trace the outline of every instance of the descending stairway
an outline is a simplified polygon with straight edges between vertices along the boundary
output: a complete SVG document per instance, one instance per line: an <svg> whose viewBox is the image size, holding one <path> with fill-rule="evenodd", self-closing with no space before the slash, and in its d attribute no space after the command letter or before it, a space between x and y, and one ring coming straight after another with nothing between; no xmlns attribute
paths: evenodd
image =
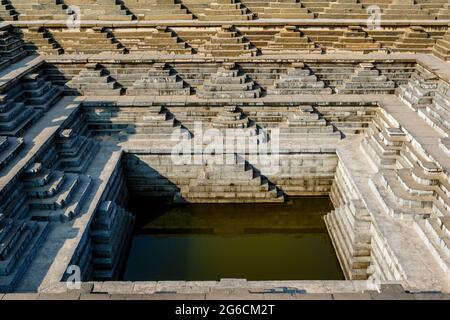
<svg viewBox="0 0 450 320"><path fill-rule="evenodd" d="M124 256L132 235L133 227L135 218L131 213L123 209L122 207L111 201L106 201L101 203L90 226L90 236L92 243L92 251L93 279L97 281L117 280L120 275L121 268L125 260Z"/></svg>

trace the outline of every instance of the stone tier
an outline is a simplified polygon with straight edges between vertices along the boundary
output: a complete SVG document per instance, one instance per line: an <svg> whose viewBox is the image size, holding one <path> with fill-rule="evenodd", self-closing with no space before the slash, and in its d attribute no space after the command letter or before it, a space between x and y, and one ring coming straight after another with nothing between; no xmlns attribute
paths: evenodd
<svg viewBox="0 0 450 320"><path fill-rule="evenodd" d="M9 292L13 291L37 253L50 230L48 222L39 222L19 219L19 220L0 217L0 292Z"/></svg>
<svg viewBox="0 0 450 320"><path fill-rule="evenodd" d="M178 1L174 0L126 0L125 2L126 6L138 20L192 20L193 16L186 8L183 4Z"/></svg>
<svg viewBox="0 0 450 320"><path fill-rule="evenodd" d="M100 27L95 27L91 28L81 28L80 30L68 28L65 28L52 30L53 39L63 48L65 54L88 54L111 53L109 54L117 53L121 54L126 52L126 50L115 38L112 32L108 29Z"/></svg>
<svg viewBox="0 0 450 320"><path fill-rule="evenodd" d="M0 170L1 170L9 164L22 149L24 145L24 141L23 138L19 138L3 136L0 136Z"/></svg>
<svg viewBox="0 0 450 320"><path fill-rule="evenodd" d="M288 69L287 75L281 75L279 80L274 83L273 88L267 88L267 94L280 95L305 94L331 94L332 92L331 88L326 88L323 81L318 81L317 76L313 74L311 70L304 65L304 63L293 63L292 68Z"/></svg>
<svg viewBox="0 0 450 320"><path fill-rule="evenodd" d="M344 31L343 36L338 37L338 41L333 43L333 48L339 51L359 52L366 53L375 51L379 51L381 48L381 43L377 42L371 37L368 34L362 27L358 26L350 26Z"/></svg>
<svg viewBox="0 0 450 320"><path fill-rule="evenodd" d="M233 63L224 63L222 67L220 67L215 75L205 81L201 88L197 89L197 96L206 99L210 98L219 99L248 98L257 98L261 96L261 91L249 77L240 70L240 68Z"/></svg>
<svg viewBox="0 0 450 320"><path fill-rule="evenodd" d="M438 78L434 75L430 73L422 74L414 73L411 77L406 84L400 86L396 89L396 93L403 102L414 109L417 109L431 103L433 98L434 92L437 88L438 84Z"/></svg>
<svg viewBox="0 0 450 320"><path fill-rule="evenodd" d="M11 32L11 30L0 30L0 68L16 62L21 59L25 57L27 53L24 48L24 44L22 40Z"/></svg>
<svg viewBox="0 0 450 320"><path fill-rule="evenodd" d="M99 64L97 63L87 63L82 71L78 75L73 78L67 83L67 87L71 89L72 93L74 91L84 95L88 95L117 96L123 94L124 90L116 80L110 76L108 70Z"/></svg>
<svg viewBox="0 0 450 320"><path fill-rule="evenodd" d="M116 280L120 275L120 267L123 263L132 234L135 217L134 216L112 201L105 201L100 204L90 226L90 235L92 243L92 261L94 269L93 278L97 281Z"/></svg>
<svg viewBox="0 0 450 320"><path fill-rule="evenodd" d="M245 56L249 57L257 55L257 49L231 25L224 25L216 34L210 38L210 42L204 45L202 51L206 56L221 57L230 57Z"/></svg>
<svg viewBox="0 0 450 320"><path fill-rule="evenodd" d="M14 21L18 19L18 13L15 9L14 7L9 0L2 0L0 4L0 16L2 20L7 21Z"/></svg>
<svg viewBox="0 0 450 320"><path fill-rule="evenodd" d="M396 41L395 41L390 49L395 52L412 52L421 53L419 52L427 53L431 52L436 41L427 33L423 27L414 26L407 29L405 33Z"/></svg>
<svg viewBox="0 0 450 320"><path fill-rule="evenodd" d="M337 0L333 2L330 2L329 7L325 8L324 11L318 14L318 18L334 19L338 18L353 19L367 19L368 15L367 11L359 0Z"/></svg>
<svg viewBox="0 0 450 320"><path fill-rule="evenodd" d="M209 164L198 166L196 178L189 181L189 184L182 186L180 193L175 195L175 202L202 203L251 203L274 202L284 202L284 197L282 192L265 177L260 175L251 164L235 155L235 163L221 165Z"/></svg>
<svg viewBox="0 0 450 320"><path fill-rule="evenodd" d="M152 68L142 79L135 81L130 89L126 90L128 95L152 95L159 96L182 95L190 95L190 88L178 75L175 70L165 63L155 63Z"/></svg>
<svg viewBox="0 0 450 320"><path fill-rule="evenodd" d="M8 91L8 93L0 95L0 134L8 136L21 136L27 128L40 117L41 113L37 110L33 109L32 107L26 106L24 102L19 100L19 98L22 94L21 86L16 86L15 89Z"/></svg>
<svg viewBox="0 0 450 320"><path fill-rule="evenodd" d="M383 10L381 17L382 19L393 20L403 20L407 19L414 20L434 20L435 16L430 14L428 10L423 8L419 3L418 5L416 0L394 0L389 5L387 9Z"/></svg>
<svg viewBox="0 0 450 320"><path fill-rule="evenodd" d="M33 53L36 52L40 54L47 55L55 55L62 54L65 52L61 47L55 40L53 36L49 30L44 27L30 27L23 30L23 37L25 44L25 49Z"/></svg>
<svg viewBox="0 0 450 320"><path fill-rule="evenodd" d="M432 53L440 58L445 61L449 61L450 59L450 29L447 31L442 39L438 39L435 44L432 50Z"/></svg>
<svg viewBox="0 0 450 320"><path fill-rule="evenodd" d="M122 3L124 3L123 1L111 0L64 0L64 4L71 6L75 6L79 8L81 19L87 21L91 20L114 21L129 21L133 20L133 16L130 12Z"/></svg>
<svg viewBox="0 0 450 320"><path fill-rule="evenodd" d="M28 21L45 20L49 21L54 20L65 21L68 19L71 12L65 2L61 0L10 0L10 2L18 14L18 20L23 21Z"/></svg>
<svg viewBox="0 0 450 320"><path fill-rule="evenodd" d="M119 29L115 31L114 36L129 50L135 52L164 52L170 54L192 54L193 50L187 43L181 40L173 30L165 26L157 26L156 29L147 29L129 30L125 29L123 30Z"/></svg>
<svg viewBox="0 0 450 320"><path fill-rule="evenodd" d="M301 32L300 32L296 26L285 26L279 33L275 35L273 40L267 42L267 49L264 49L263 54L277 54L293 52L301 52L320 53L323 51L317 47L315 43Z"/></svg>
<svg viewBox="0 0 450 320"><path fill-rule="evenodd" d="M36 73L30 73L21 78L22 86L23 90L22 93L25 97L25 101L28 105L32 105L36 109L46 111L54 105L61 97L62 92L62 88L54 85L49 81L46 81L46 75L40 72Z"/></svg>
<svg viewBox="0 0 450 320"><path fill-rule="evenodd" d="M337 141L341 139L341 133L337 130L324 119L316 109L309 105L302 105L298 107L298 112L290 113L288 117L286 127L282 126L280 129L280 140L291 141L313 142L315 141L324 143L323 142L329 139Z"/></svg>
<svg viewBox="0 0 450 320"><path fill-rule="evenodd" d="M230 21L247 20L251 20L255 17L250 11L239 2L235 0L213 0L215 1L210 3L208 8L204 9L203 13L199 14L198 17L200 20L211 21Z"/></svg>
<svg viewBox="0 0 450 320"><path fill-rule="evenodd" d="M450 89L448 85L439 84L433 93L432 101L418 109L418 115L427 122L427 123L441 134L447 138L450 134Z"/></svg>
<svg viewBox="0 0 450 320"><path fill-rule="evenodd" d="M274 1L269 1L268 6L267 5L263 7L263 11L258 14L258 17L265 19L313 19L315 15L302 5L302 2L295 0L276 0Z"/></svg>
<svg viewBox="0 0 450 320"><path fill-rule="evenodd" d="M355 69L355 73L348 79L344 80L343 84L335 89L338 94L392 94L395 89L395 83L387 79L386 75L380 75L380 70L376 69L374 65L370 63L362 63Z"/></svg>

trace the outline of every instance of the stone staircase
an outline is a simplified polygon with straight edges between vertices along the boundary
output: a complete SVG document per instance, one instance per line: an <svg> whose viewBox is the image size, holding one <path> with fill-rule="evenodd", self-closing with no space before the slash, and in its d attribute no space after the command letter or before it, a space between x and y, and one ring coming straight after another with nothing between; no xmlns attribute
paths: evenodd
<svg viewBox="0 0 450 320"><path fill-rule="evenodd" d="M394 217L401 218L413 218L417 216L428 216L434 214L448 216L450 212L448 193L449 187L448 178L442 173L442 169L423 152L418 145L408 140L404 132L400 128L380 126L388 119L377 119L371 127L361 146L373 162L379 169L378 173L371 178L370 186L385 210Z"/></svg>
<svg viewBox="0 0 450 320"><path fill-rule="evenodd" d="M368 15L367 11L359 0L335 0L334 2L330 2L328 7L324 8L323 12L320 12L318 15L319 18L333 19L339 18L348 19L367 19Z"/></svg>
<svg viewBox="0 0 450 320"><path fill-rule="evenodd" d="M178 1L174 0L126 0L125 2L126 6L138 20L192 20L193 16L186 8L183 4Z"/></svg>
<svg viewBox="0 0 450 320"><path fill-rule="evenodd" d="M127 95L150 95L161 96L184 95L190 95L191 89L185 81L179 77L175 70L165 63L155 63L152 68L143 78L134 82L131 88L127 90Z"/></svg>
<svg viewBox="0 0 450 320"><path fill-rule="evenodd" d="M79 7L80 11L81 19L85 21L93 20L110 21L129 21L133 20L133 16L127 8L123 5L121 1L115 0L63 0L66 5Z"/></svg>
<svg viewBox="0 0 450 320"><path fill-rule="evenodd" d="M82 209L85 204L84 200L89 196L93 181L89 175L84 174L95 156L99 147L98 142L80 134L76 135L72 129L65 129L60 133L56 139L56 147L54 147L37 162L35 162L25 170L23 180L24 190L27 196L27 203L30 209L30 215L33 220L42 221L54 221L65 222L73 219L80 214Z"/></svg>
<svg viewBox="0 0 450 320"><path fill-rule="evenodd" d="M257 98L261 96L261 89L245 74L241 70L235 63L224 63L218 70L216 74L211 76L211 78L206 80L196 93L199 98L208 99L226 99L241 98L239 99L248 98Z"/></svg>
<svg viewBox="0 0 450 320"><path fill-rule="evenodd" d="M101 27L94 27L92 28L81 28L80 30L67 28L52 31L53 38L63 49L65 54L93 54L108 53L112 54L114 53L122 54L128 52L117 40L109 29Z"/></svg>
<svg viewBox="0 0 450 320"><path fill-rule="evenodd" d="M371 233L370 228L371 222L371 218L368 211L365 207L361 200L352 199L350 202L331 211L325 217L325 221L341 264L344 265L342 269L346 271L346 280L367 280L370 275L369 268L371 264ZM334 184L332 188L337 188Z"/></svg>
<svg viewBox="0 0 450 320"><path fill-rule="evenodd" d="M425 106L432 103L433 96L438 86L438 77L430 72L424 72L422 73L413 73L407 83L403 85L401 85L396 89L396 93L402 101L407 105L416 110L421 107Z"/></svg>
<svg viewBox="0 0 450 320"><path fill-rule="evenodd" d="M317 76L313 74L310 68L306 67L304 63L293 63L285 75L281 75L279 79L274 82L273 88L267 88L267 95L277 95L320 94L331 94L332 92L331 88L325 86L324 81L318 81Z"/></svg>
<svg viewBox="0 0 450 320"><path fill-rule="evenodd" d="M436 56L440 58L445 61L449 61L450 59L450 29L448 29L442 39L438 39L435 44L432 50L432 53Z"/></svg>
<svg viewBox="0 0 450 320"><path fill-rule="evenodd" d="M236 155L234 164L227 163L222 165L208 164L199 166L197 170L197 178L189 180L189 184L181 186L180 194L175 194L174 202L205 203L245 203L284 202L284 197L282 192L265 177L260 175L250 163Z"/></svg>
<svg viewBox="0 0 450 320"><path fill-rule="evenodd" d="M350 26L344 31L343 36L338 37L338 41L333 43L333 49L328 51L333 51L334 48L337 51L342 51L368 53L368 52L379 51L381 50L381 43L377 42L371 37L368 34L362 27L358 26Z"/></svg>
<svg viewBox="0 0 450 320"><path fill-rule="evenodd" d="M434 16L430 14L429 10L422 8L422 5L417 4L417 0L393 0L391 4L382 12L382 19L391 20L403 20L407 19L414 20L434 20Z"/></svg>
<svg viewBox="0 0 450 320"><path fill-rule="evenodd" d="M174 31L166 26L158 26L154 29L133 30L123 29L117 29L114 33L115 38L125 47L132 52L163 52L171 54L192 54L193 52L192 48L185 42L180 39Z"/></svg>
<svg viewBox="0 0 450 320"><path fill-rule="evenodd" d="M0 171L4 168L10 163L23 147L24 145L24 139L22 138L10 137L4 136L0 136Z"/></svg>
<svg viewBox="0 0 450 320"><path fill-rule="evenodd" d="M242 56L251 57L257 55L257 49L231 25L223 25L220 29L216 34L217 35L211 37L209 43L205 44L202 53L207 56L218 57L235 57Z"/></svg>
<svg viewBox="0 0 450 320"><path fill-rule="evenodd" d="M341 133L337 130L324 119L316 109L309 105L302 105L298 107L297 111L289 114L287 121L286 126L280 127L280 140L288 142L289 141L304 142L322 142L332 140L336 140L336 142L341 139Z"/></svg>
<svg viewBox="0 0 450 320"><path fill-rule="evenodd" d="M124 93L124 90L117 81L110 76L108 70L99 64L97 63L87 63L82 71L68 82L67 86L69 89L69 93L80 93L83 95L90 95L94 96L98 95L107 96L118 96Z"/></svg>
<svg viewBox="0 0 450 320"><path fill-rule="evenodd" d="M450 87L447 85L439 83L433 92L433 96L430 102L418 108L418 115L429 125L443 136L448 138L450 135Z"/></svg>
<svg viewBox="0 0 450 320"><path fill-rule="evenodd" d="M18 20L23 21L30 21L45 20L49 21L54 20L65 21L69 18L68 14L70 13L66 5L63 0L10 0L10 1L15 9L19 14L18 16Z"/></svg>
<svg viewBox="0 0 450 320"><path fill-rule="evenodd" d="M358 67L355 70L354 74L348 79L344 80L343 84L336 87L336 92L339 94L392 94L395 89L395 83L387 79L386 75L380 75L380 71L376 69L374 65L370 63L360 63Z"/></svg>
<svg viewBox="0 0 450 320"><path fill-rule="evenodd" d="M186 129L182 127L180 122L165 108L161 106L149 106L143 116L134 120L132 125L127 125L126 131L129 136L129 139L136 140L146 140L144 141L155 140L168 141L174 136L179 137L183 135L190 137L190 133ZM120 118L120 121L127 123L127 119Z"/></svg>
<svg viewBox="0 0 450 320"><path fill-rule="evenodd" d="M247 8L242 5L242 3L236 0L215 0L209 4L209 7L204 9L203 13L198 15L199 20L212 21L228 21L249 20L253 20L254 16Z"/></svg>
<svg viewBox="0 0 450 320"><path fill-rule="evenodd" d="M93 280L98 281L117 280L120 275L122 265L125 260L124 257L127 251L127 246L130 242L135 218L131 213L125 210L117 204L111 201L105 201L100 204L90 226L90 236L92 243Z"/></svg>
<svg viewBox="0 0 450 320"><path fill-rule="evenodd" d="M23 92L22 90L23 97L25 97L25 101L28 105L32 105L34 109L41 110L45 112L57 102L61 97L62 92L62 88L54 85L49 81L46 80L46 75L40 71L36 73L30 73L21 78Z"/></svg>
<svg viewBox="0 0 450 320"><path fill-rule="evenodd" d="M50 31L44 27L30 27L23 30L23 37L25 44L25 49L30 52L34 53L35 52L46 55L56 55L63 54L64 50L60 46L53 37Z"/></svg>
<svg viewBox="0 0 450 320"><path fill-rule="evenodd" d="M15 9L10 0L1 0L0 5L0 16L2 20L7 21L14 21L18 19L18 13Z"/></svg>
<svg viewBox="0 0 450 320"><path fill-rule="evenodd" d="M45 239L50 229L48 222L41 222L18 219L11 219L0 214L0 292L12 292L23 275Z"/></svg>
<svg viewBox="0 0 450 320"><path fill-rule="evenodd" d="M18 37L12 33L10 29L0 30L0 68L7 66L18 61L26 56L27 52L25 51L23 41Z"/></svg>
<svg viewBox="0 0 450 320"><path fill-rule="evenodd" d="M423 27L412 26L396 41L390 49L395 52L410 52L427 53L431 52L435 42L435 40L430 37Z"/></svg>
<svg viewBox="0 0 450 320"><path fill-rule="evenodd" d="M6 92L0 93L0 135L9 136L21 136L25 130L41 115L41 112L25 105L24 101L19 100L22 95L21 85L16 87Z"/></svg>
<svg viewBox="0 0 450 320"><path fill-rule="evenodd" d="M321 53L323 51L317 47L315 43L301 32L300 32L296 26L285 26L279 33L275 35L273 40L267 42L267 49L262 50L264 54L281 54L299 52L317 53Z"/></svg>
<svg viewBox="0 0 450 320"><path fill-rule="evenodd" d="M274 1L269 1L263 8L262 12L258 13L258 17L264 19L313 19L315 15L302 5L302 2L298 2L297 0L276 0Z"/></svg>

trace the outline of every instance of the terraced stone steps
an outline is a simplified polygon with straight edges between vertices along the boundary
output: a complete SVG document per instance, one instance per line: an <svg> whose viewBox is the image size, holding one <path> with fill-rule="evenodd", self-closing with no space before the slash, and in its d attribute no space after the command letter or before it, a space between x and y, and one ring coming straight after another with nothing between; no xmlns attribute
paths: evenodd
<svg viewBox="0 0 450 320"><path fill-rule="evenodd" d="M423 52L428 53L432 50L435 40L430 37L423 27L412 26L396 41L390 49L395 52Z"/></svg>
<svg viewBox="0 0 450 320"><path fill-rule="evenodd" d="M343 86L337 86L336 92L340 94L389 94L394 92L395 87L395 83L387 79L386 75L380 75L380 71L376 69L374 65L370 63L360 63L358 67L355 70L354 74L348 80L344 80Z"/></svg>
<svg viewBox="0 0 450 320"><path fill-rule="evenodd" d="M338 41L333 43L333 49L327 51L331 51L334 49L338 51L359 52L366 53L376 51L381 51L381 43L374 40L362 27L358 26L349 26L344 32L342 36L338 37Z"/></svg>
<svg viewBox="0 0 450 320"><path fill-rule="evenodd" d="M15 9L18 13L18 20L23 21L30 21L45 20L49 21L53 20L66 21L69 17L70 13L66 4L61 0L9 0Z"/></svg>
<svg viewBox="0 0 450 320"><path fill-rule="evenodd" d="M18 19L18 13L15 9L10 0L2 0L0 4L0 17L5 21L14 21Z"/></svg>
<svg viewBox="0 0 450 320"><path fill-rule="evenodd" d="M340 140L341 136L340 132L327 122L312 106L306 105L300 105L297 112L290 114L287 120L287 127L280 127L280 139L288 141L312 141L316 140L322 142L327 139L331 139Z"/></svg>
<svg viewBox="0 0 450 320"><path fill-rule="evenodd" d="M365 9L359 0L337 0L333 2L330 2L329 7L324 8L323 12L320 12L318 15L319 18L333 19L339 18L352 19L367 19L368 15L367 11Z"/></svg>
<svg viewBox="0 0 450 320"><path fill-rule="evenodd" d="M127 8L136 16L138 20L192 20L193 16L186 8L183 4L178 1L174 0L126 0L125 3Z"/></svg>
<svg viewBox="0 0 450 320"><path fill-rule="evenodd" d="M209 4L209 7L204 9L202 13L198 15L199 20L212 21L228 21L249 20L253 20L254 16L247 8L242 5L242 3L235 0L215 0Z"/></svg>
<svg viewBox="0 0 450 320"><path fill-rule="evenodd" d="M218 30L216 34L210 38L210 42L205 44L203 48L199 51L203 53L203 54L207 56L218 57L233 57L244 56L251 57L257 55L257 49L243 36L231 25L223 25L220 30Z"/></svg>
<svg viewBox="0 0 450 320"><path fill-rule="evenodd" d="M434 18L427 9L422 9L421 5L417 4L416 0L393 0L391 4L382 12L382 19L393 20L403 20L407 19L416 20L433 20Z"/></svg>
<svg viewBox="0 0 450 320"><path fill-rule="evenodd" d="M126 7L116 0L64 0L64 4L72 6L76 6L80 8L80 12L82 19L87 21L92 20L115 21L131 21L134 17Z"/></svg>
<svg viewBox="0 0 450 320"><path fill-rule="evenodd" d="M30 107L26 106L24 102L17 102L16 100L18 97L17 93L9 91L7 94L0 94L0 134L8 136L20 136L32 123L36 121L39 116L40 118L41 112Z"/></svg>
<svg viewBox="0 0 450 320"><path fill-rule="evenodd" d="M169 54L192 54L193 50L186 42L181 40L178 36L172 29L165 26L158 26L154 29L123 30L119 29L114 31L114 35L128 50L136 52L165 52Z"/></svg>
<svg viewBox="0 0 450 320"><path fill-rule="evenodd" d="M30 52L37 52L41 54L48 55L56 55L65 53L61 47L55 40L49 30L43 27L30 27L23 30L23 36L25 43L25 49Z"/></svg>
<svg viewBox="0 0 450 320"><path fill-rule="evenodd" d="M258 15L259 18L266 19L313 19L315 14L311 12L303 6L302 2L298 2L297 0L273 0L275 1L270 1L264 6L262 11Z"/></svg>
<svg viewBox="0 0 450 320"><path fill-rule="evenodd" d="M0 136L0 170L1 170L8 165L17 154L23 147L24 146L24 142L23 138L19 138L3 136Z"/></svg>
<svg viewBox="0 0 450 320"><path fill-rule="evenodd" d="M450 32L448 29L447 31L442 39L438 39L432 50L433 54L437 56L445 61L449 61L450 59Z"/></svg>
<svg viewBox="0 0 450 320"><path fill-rule="evenodd" d="M128 52L116 39L110 29L99 27L94 27L92 28L79 28L81 29L72 28L52 29L52 34L54 39L63 49L65 54L100 54L98 53L122 54Z"/></svg>
<svg viewBox="0 0 450 320"><path fill-rule="evenodd" d="M326 87L324 81L318 81L317 76L313 74L312 70L303 63L293 63L288 70L286 75L281 75L279 80L275 81L273 88L268 88L266 92L270 95L275 95L320 94L331 94L333 89Z"/></svg>
<svg viewBox="0 0 450 320"><path fill-rule="evenodd" d="M66 85L72 90L68 92L72 92L74 93L78 92L84 95L118 96L124 94L124 88L121 87L117 81L110 76L108 70L101 65L97 63L87 63L84 69L76 76L69 81Z"/></svg>
<svg viewBox="0 0 450 320"><path fill-rule="evenodd" d="M105 201L100 204L90 227L90 236L92 240L92 259L94 267L93 278L96 280L112 280L119 278L120 267L124 260L124 256L131 237L135 218L132 214L128 212L118 205L111 201Z"/></svg>
<svg viewBox="0 0 450 320"><path fill-rule="evenodd" d="M152 95L159 96L182 95L190 95L191 90L188 84L182 79L180 77L171 66L165 63L155 63L152 67L152 69L148 71L146 76L141 79L134 82L132 87L127 90L127 95Z"/></svg>
<svg viewBox="0 0 450 320"><path fill-rule="evenodd" d="M249 98L257 98L261 96L261 89L255 85L255 83L245 74L241 70L238 66L233 63L224 63L218 70L216 74L209 79L205 80L204 84L197 91L197 96L204 99L208 99L213 98L218 99Z"/></svg>
<svg viewBox="0 0 450 320"><path fill-rule="evenodd" d="M200 166L197 178L189 182L189 184L181 187L181 193L175 196L175 202L204 203L241 203L280 202L284 202L284 198L282 192L265 177L258 174L254 167L246 161L243 161L236 158L236 164L227 164L219 166L213 164Z"/></svg>
<svg viewBox="0 0 450 320"><path fill-rule="evenodd" d="M0 217L0 291L5 292L12 292L25 272L28 266L36 254L47 235L49 230L49 225L45 222L39 222L24 220L16 220Z"/></svg>
<svg viewBox="0 0 450 320"><path fill-rule="evenodd" d="M62 92L62 88L53 85L50 81L46 81L46 77L44 74L37 72L39 73L32 73L28 74L21 78L23 91L22 95L26 96L26 103L32 105L34 109L46 111L54 105L61 97Z"/></svg>
<svg viewBox="0 0 450 320"><path fill-rule="evenodd" d="M59 155L59 163L66 172L82 173L86 170L99 148L99 143L96 141L83 135L77 134L71 129L65 129L60 134L56 142L57 148Z"/></svg>
<svg viewBox="0 0 450 320"><path fill-rule="evenodd" d="M10 29L4 29L0 31L0 68L7 66L18 61L26 56L27 52L25 51L23 41L12 33Z"/></svg>
<svg viewBox="0 0 450 320"><path fill-rule="evenodd" d="M267 49L262 50L264 54L277 54L293 52L300 52L321 53L322 49L318 48L313 41L312 41L306 36L295 26L285 26L279 33L275 35L273 40L267 42Z"/></svg>

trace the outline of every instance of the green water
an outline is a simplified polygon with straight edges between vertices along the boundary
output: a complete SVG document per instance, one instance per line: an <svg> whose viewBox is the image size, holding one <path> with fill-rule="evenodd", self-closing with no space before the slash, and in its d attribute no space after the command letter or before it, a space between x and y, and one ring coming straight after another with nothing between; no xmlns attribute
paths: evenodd
<svg viewBox="0 0 450 320"><path fill-rule="evenodd" d="M213 205L197 204L170 206L152 204L156 200L148 199L131 200L134 206L130 208L138 217L135 232L123 275L123 280L129 281L172 280L218 280L222 278L245 278L249 280L332 280L343 279L343 275L323 221L323 216L332 209L329 198L291 198L286 204L247 204L231 205L227 204Z"/></svg>

